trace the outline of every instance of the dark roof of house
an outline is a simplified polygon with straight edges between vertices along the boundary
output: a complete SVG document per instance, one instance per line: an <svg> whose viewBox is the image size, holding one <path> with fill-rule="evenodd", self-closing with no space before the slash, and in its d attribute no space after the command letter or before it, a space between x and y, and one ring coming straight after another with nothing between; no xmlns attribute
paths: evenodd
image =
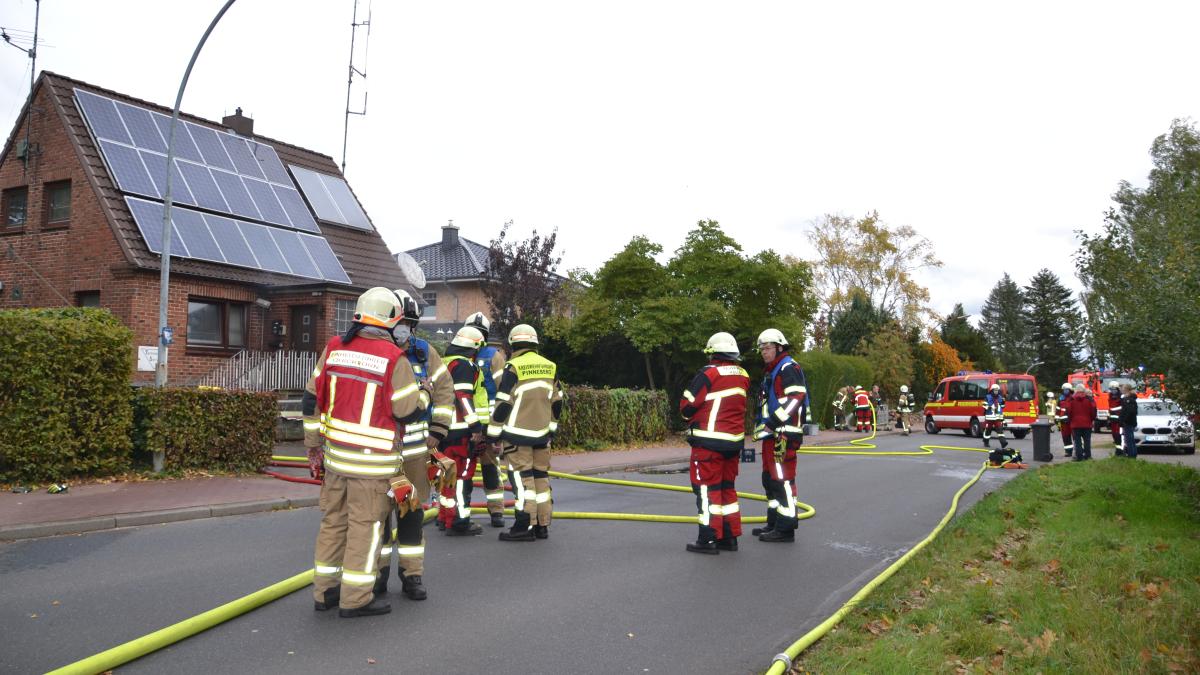
<svg viewBox="0 0 1200 675"><path fill-rule="evenodd" d="M272 287L318 286L347 288L353 290L382 286L395 288L407 283L379 232L327 224L321 221L320 228L351 280L351 286L191 259L172 259L171 273ZM50 72L43 72L36 87L46 86L69 135L115 235L129 262L137 268L159 269L160 256L148 249L125 203L124 196L110 175L74 101L73 90L78 88L170 115L171 109ZM254 135L253 140L273 147L285 165L292 164L320 172L343 177L332 157L266 137ZM231 131L220 124L181 112L181 119L223 131Z"/></svg>
<svg viewBox="0 0 1200 675"><path fill-rule="evenodd" d="M454 243L447 244L441 241L406 251L423 268L427 282L440 279L449 280L477 279L483 275L487 268L489 257L489 247L459 236Z"/></svg>

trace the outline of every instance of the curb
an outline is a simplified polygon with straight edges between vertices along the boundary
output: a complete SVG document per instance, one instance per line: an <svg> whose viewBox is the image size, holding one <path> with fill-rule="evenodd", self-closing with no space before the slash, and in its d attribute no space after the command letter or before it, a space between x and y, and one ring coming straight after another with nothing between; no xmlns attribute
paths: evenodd
<svg viewBox="0 0 1200 675"><path fill-rule="evenodd" d="M109 529L176 522L190 520L316 506L318 502L317 496L292 499L280 498L223 504L101 516L89 518L6 526L0 526L0 541L10 541L70 534L78 534Z"/></svg>

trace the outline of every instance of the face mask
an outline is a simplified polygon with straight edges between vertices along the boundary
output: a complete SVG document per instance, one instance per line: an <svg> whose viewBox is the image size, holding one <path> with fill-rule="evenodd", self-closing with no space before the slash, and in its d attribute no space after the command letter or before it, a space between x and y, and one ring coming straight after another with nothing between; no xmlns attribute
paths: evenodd
<svg viewBox="0 0 1200 675"><path fill-rule="evenodd" d="M411 331L410 327L404 324L399 324L393 328L392 334L396 343L402 345L408 342L411 336Z"/></svg>

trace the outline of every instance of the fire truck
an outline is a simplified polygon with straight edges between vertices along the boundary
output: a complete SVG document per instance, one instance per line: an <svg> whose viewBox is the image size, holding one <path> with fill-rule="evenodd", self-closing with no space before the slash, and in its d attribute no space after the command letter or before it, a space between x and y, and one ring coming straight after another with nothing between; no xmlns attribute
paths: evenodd
<svg viewBox="0 0 1200 675"><path fill-rule="evenodd" d="M1004 414L1006 428L1010 430L1015 438L1020 439L1027 435L1033 422L1037 421L1039 400L1035 378L1031 375L960 371L957 375L944 378L933 391L924 409L926 433L935 434L945 428L960 429L970 436L982 438L984 413L984 398L992 384L1000 384L1005 399Z"/></svg>
<svg viewBox="0 0 1200 675"><path fill-rule="evenodd" d="M1108 427L1110 406L1116 404L1110 401L1109 391L1114 384L1118 388L1126 383L1133 388L1139 398L1144 398L1163 395L1162 375L1147 375L1143 378L1140 374L1113 370L1103 370L1101 371L1078 371L1068 376L1068 383L1072 385L1083 384L1093 395L1097 408L1097 419L1094 426L1094 431L1099 431ZM1144 380L1139 384L1138 379Z"/></svg>

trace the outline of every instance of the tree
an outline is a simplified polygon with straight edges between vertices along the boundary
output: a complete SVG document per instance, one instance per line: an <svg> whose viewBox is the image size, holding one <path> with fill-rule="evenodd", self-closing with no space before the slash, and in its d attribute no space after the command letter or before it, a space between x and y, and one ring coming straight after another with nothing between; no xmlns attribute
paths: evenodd
<svg viewBox="0 0 1200 675"><path fill-rule="evenodd" d="M1106 231L1093 237L1080 233L1082 245L1077 255L1081 270L1079 274L1095 303L1089 302L1089 322L1098 349L1113 356L1118 367L1144 366L1148 372L1165 373L1167 390L1188 409L1200 409L1200 245L1200 134L1191 122L1175 119L1168 132L1154 139L1150 152L1154 166L1143 189L1122 181L1113 197L1116 206L1105 216Z"/></svg>
<svg viewBox="0 0 1200 675"><path fill-rule="evenodd" d="M832 352L842 354L854 354L858 352L860 345L869 339L893 318L886 312L876 307L863 291L854 293L848 306L833 316L829 333L830 348Z"/></svg>
<svg viewBox="0 0 1200 675"><path fill-rule="evenodd" d="M990 348L982 332L970 324L961 303L957 303L950 314L941 321L940 336L945 343L955 348L959 352L961 360L973 362L976 368L987 370L996 370L997 366Z"/></svg>
<svg viewBox="0 0 1200 675"><path fill-rule="evenodd" d="M555 253L557 228L544 238L535 229L529 238L518 242L511 239L510 231L512 220L504 224L498 236L490 242L488 265L483 277L483 291L491 308L492 332L503 335L516 324L528 323L540 328L546 318L553 313L556 295L560 290L562 278L556 274L562 257Z"/></svg>
<svg viewBox="0 0 1200 675"><path fill-rule="evenodd" d="M877 212L872 212L857 220L837 215L826 215L814 222L807 236L817 251L816 281L824 312L830 316L848 307L852 302L854 288L865 292L873 304L889 314L898 318L904 327L914 326L933 314L927 307L929 292L914 279L914 272L923 269L943 266L934 253L933 244L910 226L890 227L881 221Z"/></svg>
<svg viewBox="0 0 1200 675"><path fill-rule="evenodd" d="M980 328L994 355L1003 369L1007 371L1023 371L1035 362L1029 346L1028 332L1022 312L1025 301L1020 288L1005 272L1003 277L992 289L981 311Z"/></svg>
<svg viewBox="0 0 1200 675"><path fill-rule="evenodd" d="M1042 364L1037 367L1042 381L1053 383L1065 381L1068 374L1080 366L1079 347L1082 341L1082 318L1071 291L1063 285L1055 274L1044 268L1032 278L1030 283L1024 290L1025 303L1023 313L1028 332L1033 358Z"/></svg>
<svg viewBox="0 0 1200 675"><path fill-rule="evenodd" d="M886 400L894 400L898 395L900 386L910 384L912 380L914 359L903 329L894 322L889 322L869 338L863 345L860 352L870 364L874 374L874 384L878 384Z"/></svg>
<svg viewBox="0 0 1200 675"><path fill-rule="evenodd" d="M930 391L944 378L972 367L970 363L962 361L956 349L942 341L937 332L931 330L928 337L930 341L922 343L917 356L918 365L923 372L919 373L929 385L926 391Z"/></svg>

